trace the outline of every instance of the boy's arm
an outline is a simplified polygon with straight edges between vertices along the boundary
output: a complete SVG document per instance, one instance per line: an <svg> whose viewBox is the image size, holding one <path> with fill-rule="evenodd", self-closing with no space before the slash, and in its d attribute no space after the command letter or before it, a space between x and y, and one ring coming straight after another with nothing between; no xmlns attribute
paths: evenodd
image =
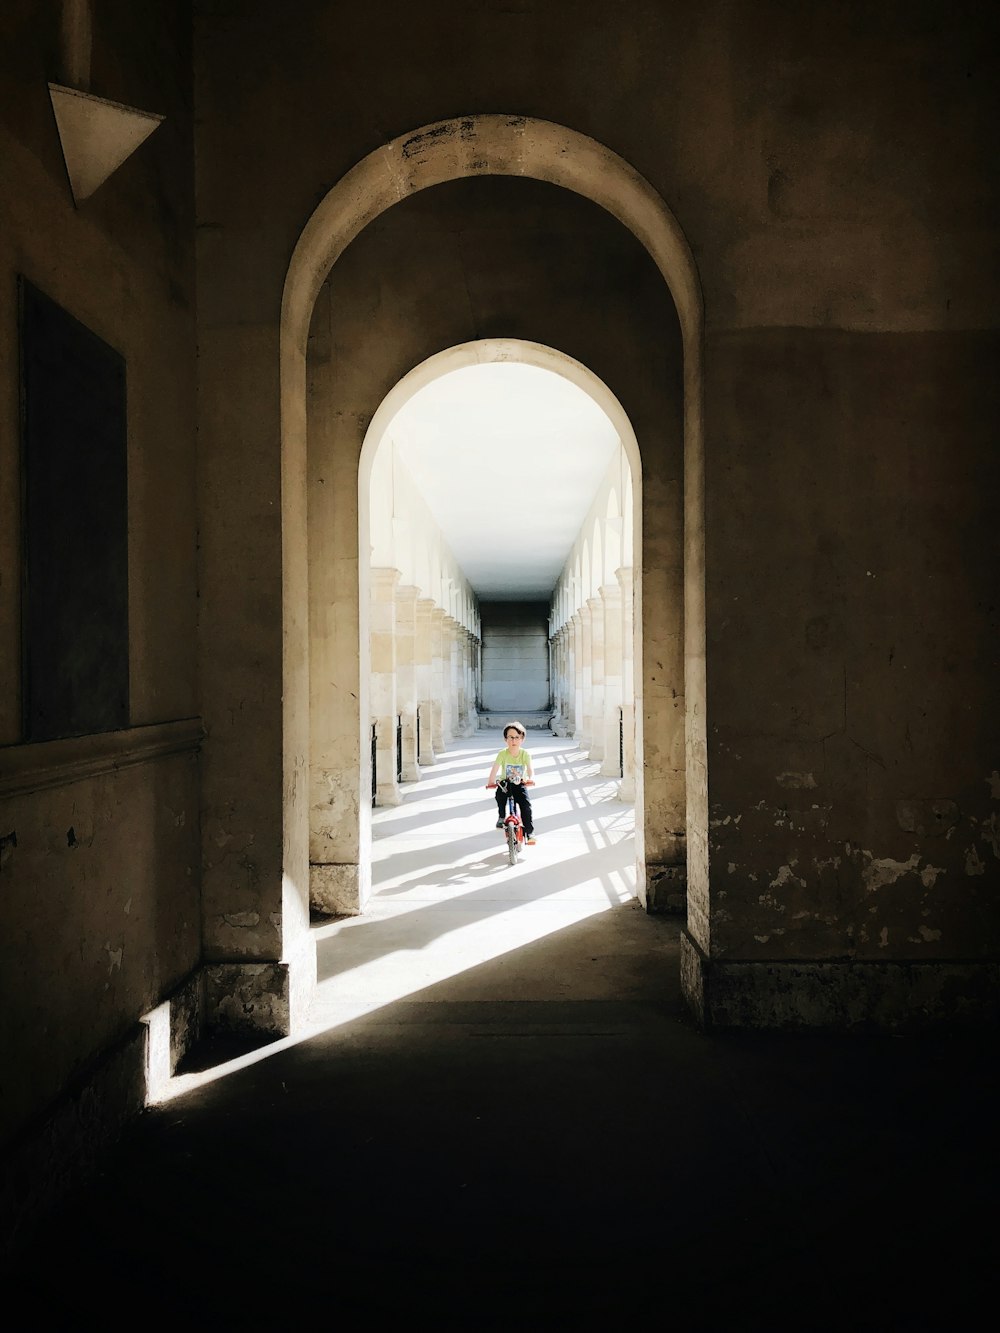
<svg viewBox="0 0 1000 1333"><path fill-rule="evenodd" d="M526 765L526 777L530 780L534 781L533 766L530 754L526 755L527 762Z"/></svg>
<svg viewBox="0 0 1000 1333"><path fill-rule="evenodd" d="M494 785L499 766L499 762L495 761L491 769L486 786Z"/></svg>

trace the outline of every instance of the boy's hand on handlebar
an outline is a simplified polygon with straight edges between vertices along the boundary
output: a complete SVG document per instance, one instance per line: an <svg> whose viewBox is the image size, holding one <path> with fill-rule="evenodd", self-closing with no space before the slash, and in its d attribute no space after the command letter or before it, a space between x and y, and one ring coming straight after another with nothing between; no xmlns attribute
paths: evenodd
<svg viewBox="0 0 1000 1333"><path fill-rule="evenodd" d="M497 784L495 783L486 783L486 789L492 789L496 788Z"/></svg>

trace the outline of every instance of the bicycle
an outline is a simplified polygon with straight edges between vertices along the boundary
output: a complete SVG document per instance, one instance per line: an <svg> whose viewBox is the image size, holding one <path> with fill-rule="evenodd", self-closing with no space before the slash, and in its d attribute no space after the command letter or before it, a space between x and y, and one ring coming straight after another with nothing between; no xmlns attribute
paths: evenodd
<svg viewBox="0 0 1000 1333"><path fill-rule="evenodd" d="M510 865L514 865L522 853L524 844L524 831L522 821L513 795L508 793L507 800L508 812L504 822L504 834L507 846ZM499 785L505 790L505 784L487 783L487 789L494 789ZM527 779L520 785L531 786L536 785L532 779Z"/></svg>

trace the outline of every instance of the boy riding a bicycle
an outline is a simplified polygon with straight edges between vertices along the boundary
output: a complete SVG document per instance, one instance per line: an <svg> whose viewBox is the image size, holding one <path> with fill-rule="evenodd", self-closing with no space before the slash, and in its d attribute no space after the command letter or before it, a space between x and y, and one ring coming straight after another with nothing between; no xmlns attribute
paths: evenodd
<svg viewBox="0 0 1000 1333"><path fill-rule="evenodd" d="M505 748L498 753L489 774L487 788L497 784L496 797L498 811L497 828L503 828L508 797L513 796L520 815L527 845L534 845L536 841L533 830L532 808L524 783L534 781L531 755L521 746L527 733L518 721L512 721L504 729Z"/></svg>

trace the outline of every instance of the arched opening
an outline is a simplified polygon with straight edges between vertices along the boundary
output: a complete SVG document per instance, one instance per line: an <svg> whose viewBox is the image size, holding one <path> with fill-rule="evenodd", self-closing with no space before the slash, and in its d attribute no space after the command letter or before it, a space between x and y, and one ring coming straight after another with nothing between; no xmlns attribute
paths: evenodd
<svg viewBox="0 0 1000 1333"><path fill-rule="evenodd" d="M493 175L523 177L548 182L589 199L622 223L641 243L670 289L678 319L683 351L683 558L664 560L661 548L648 546L636 524L636 543L642 554L635 568L635 598L641 598L644 579L683 570L683 625L674 637L683 636L683 683L672 687L674 709L680 704L686 814L670 804L670 783L658 784L659 805L644 807L647 832L654 823L687 849L688 927L704 949L708 947L707 834L707 783L705 749L703 457L701 399L701 301L693 259L675 218L657 193L622 159L592 139L561 126L520 117L489 115L439 123L394 140L359 163L321 202L301 235L290 264L283 297L280 354L282 447L283 655L283 943L286 963L308 980L310 750L309 695L327 684L310 679L308 604L317 602L317 590L310 587L307 529L307 350L312 312L322 284L347 245L384 210L427 187L468 177ZM363 901L365 866L361 855L337 865L346 889ZM324 744L340 740L365 750L366 737L356 731L352 737L325 737ZM635 696L638 700L648 685L636 660ZM359 850L365 836L364 804L358 810ZM657 762L675 748L669 744L657 746ZM356 644L356 628L337 627Z"/></svg>
<svg viewBox="0 0 1000 1333"><path fill-rule="evenodd" d="M628 530L642 533L640 449L628 414L606 384L583 365L555 349L521 340L496 339L457 345L427 359L399 381L381 403L365 435L358 468L359 656L362 695L358 716L364 717L364 683L371 680L370 715L379 719L373 760L383 779L360 773L361 805L369 784L378 804L396 804L400 798L391 777L397 771L390 743L394 717L399 717L401 757L397 770L409 780L419 777L419 763L433 763L440 718L431 716L433 698L455 699L455 715L444 718L444 733L454 736L475 730L476 691L469 682L471 659L457 667L443 690L439 655L437 681L432 674L430 620L438 609L450 623L456 664L474 637L474 606L460 568L449 579L427 559L442 548L394 516L395 490L403 481L392 472L392 435L403 409L435 381L469 367L520 363L559 377L587 396L605 420L615 446L609 458L589 480L594 495L589 521L582 510L578 538L550 592L548 622L553 658L549 673L556 686L550 711L552 728L559 735L582 733L581 718L571 718L565 697L570 675L564 641L578 606L574 592L581 586L588 615L601 616L601 692L594 687L586 741L590 757L601 762L603 775L621 780L621 798L631 803L642 783L634 761L642 752L641 737L628 736L626 781L622 750L622 659L642 656L642 616L631 595L633 548L623 549L621 537L625 524L618 496L627 491L635 510ZM573 576L581 541L586 554L598 529L609 535L590 578L585 587ZM314 905L327 910L361 910L365 902L315 898L324 891L322 880L314 885ZM638 802L636 885L644 886L642 804ZM457 476L459 459L438 459L437 464ZM373 516L372 494L377 489L388 499ZM635 701L628 696L628 723L634 727ZM544 523L544 496L534 521ZM412 509L414 498L402 498L400 509ZM620 587L623 581L629 588L627 606ZM572 462L563 460L562 471L572 470ZM371 618L364 633L366 607Z"/></svg>

